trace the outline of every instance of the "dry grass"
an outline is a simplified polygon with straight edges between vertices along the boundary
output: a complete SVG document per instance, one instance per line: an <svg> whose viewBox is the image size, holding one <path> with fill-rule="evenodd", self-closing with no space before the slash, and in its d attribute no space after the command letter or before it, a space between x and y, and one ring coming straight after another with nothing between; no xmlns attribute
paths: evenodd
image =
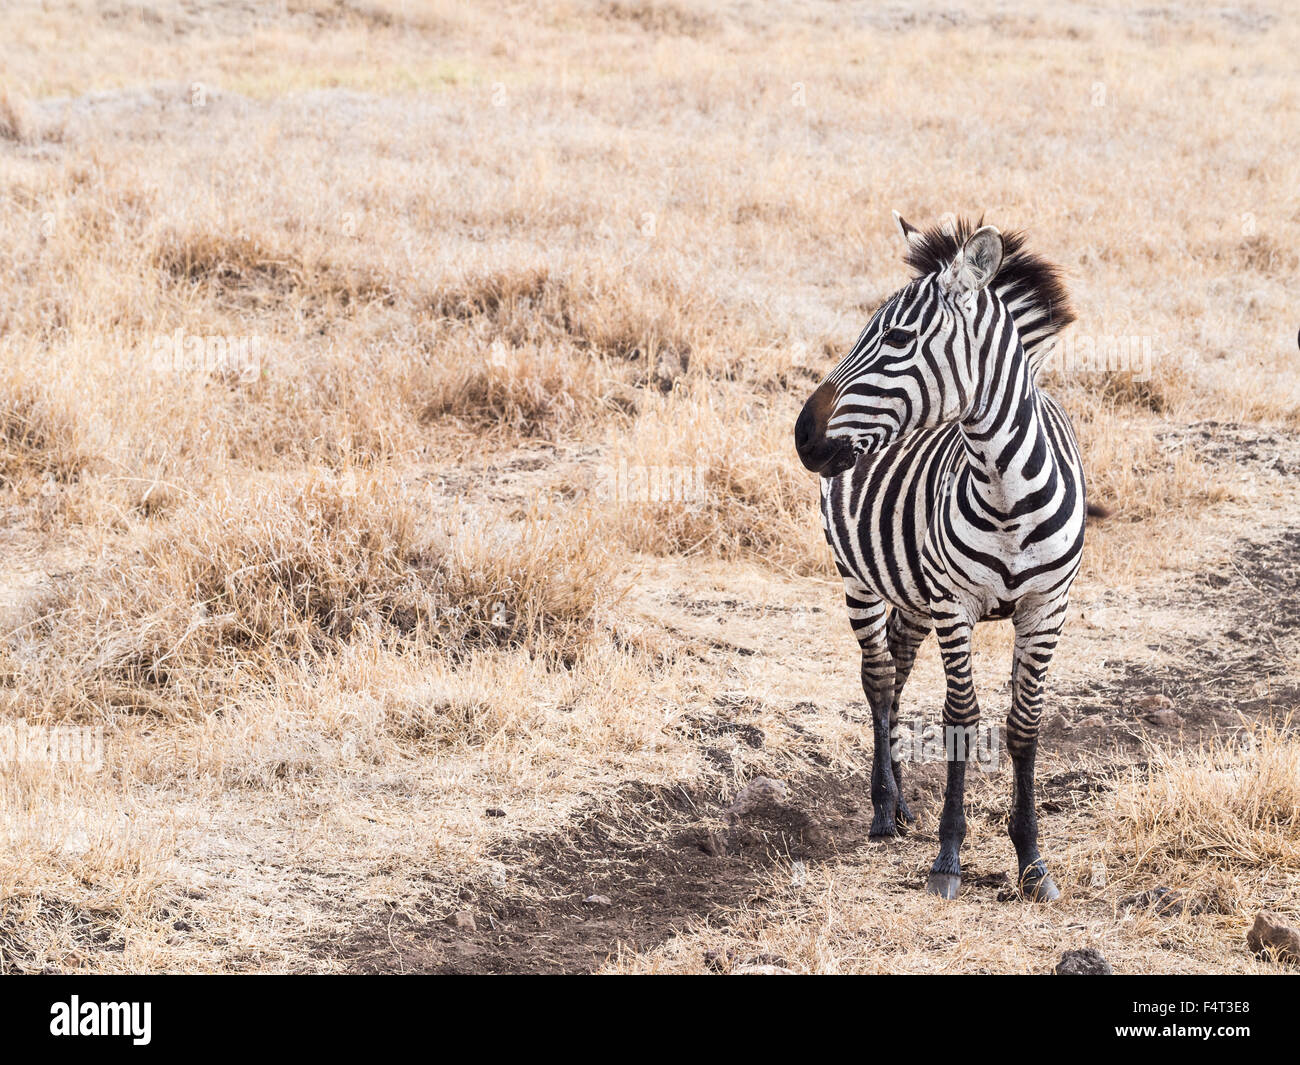
<svg viewBox="0 0 1300 1065"><path fill-rule="evenodd" d="M785 572L833 575L817 511L817 491L786 444L791 433L781 405L756 396L743 403L724 405L705 388L693 388L661 398L647 397L631 435L614 446L602 488L610 499L613 528L631 549L663 555L708 555L725 559L758 558Z"/></svg>
<svg viewBox="0 0 1300 1065"><path fill-rule="evenodd" d="M92 465L94 459L85 430L78 423L76 413L68 407L63 397L51 394L32 381L9 378L0 383L0 486L18 490L27 483L49 479L61 483L72 482Z"/></svg>
<svg viewBox="0 0 1300 1065"><path fill-rule="evenodd" d="M57 591L9 650L3 682L13 700L44 718L74 716L96 721L109 711L210 712L286 658L301 661L330 653L352 640L376 640L393 645L428 644L458 655L483 647L527 646L536 654L572 660L592 632L599 598L611 590L609 557L574 517L494 523L462 509L453 511L436 524L427 522L418 498L377 476L350 470L339 476L318 475L298 485L275 485L238 496L227 493L203 501L151 536L126 563L116 563L97 579L78 578Z"/></svg>
<svg viewBox="0 0 1300 1065"><path fill-rule="evenodd" d="M1076 420L1094 497L1116 513L1092 531L1079 601L1133 606L1221 555L1246 518L1291 519L1286 478L1208 457L1175 432L1192 421L1300 427L1292 314L1300 227L1292 185L1295 34L1282 9L1178 14L1071 6L1044 13L974 0L957 11L588 0L537 10L391 0L151 4L111 12L74 0L14 7L0 49L0 608L0 721L105 726L106 763L98 774L28 766L0 788L0 969L261 969L321 967L311 942L344 937L378 905L448 907L464 886L513 877L491 857L497 841L549 828L632 779L732 786L769 756L792 774L816 755L857 764L853 652L816 515L816 486L793 456L789 431L802 401L905 274L888 209L925 223L956 210L1029 231L1031 247L1065 267L1083 339L1148 338L1152 371L1052 372L1048 383ZM1037 950L1049 938L1028 915L1000 917L972 939L915 938L924 900L894 898L860 869L813 871L818 897L776 893L800 931L757 911L736 923L818 969L1030 967L995 942L1016 921ZM1127 783L1119 846L1146 870L1198 827L1164 808L1216 794L1202 818L1244 906L1293 875L1283 821L1260 822L1235 844L1229 830L1278 789L1219 754L1170 755L1159 776ZM758 701L769 747L715 773L680 721L735 690ZM1124 635L1087 629L1061 653L1063 670L1082 677L1157 643L1153 618ZM1116 919L1108 928L1140 968L1173 965ZM1289 741L1261 733L1248 764L1283 772ZM1205 967L1238 964L1214 923L1195 948ZM838 918L841 902L880 921L875 940ZM1212 859L1181 849L1169 871L1190 877ZM815 693L817 708L795 734L784 711ZM1005 632L989 630L980 654L1005 659ZM937 663L917 668L936 692ZM508 824L481 814L505 803Z"/></svg>
<svg viewBox="0 0 1300 1065"><path fill-rule="evenodd" d="M1246 920L1261 906L1300 913L1300 742L1289 726L1279 729L1265 725L1251 725L1241 736L1196 750L1155 748L1149 771L1133 774L1120 785L1114 806L1106 811L1112 827L1105 853L1110 867L1124 869L1126 883L1170 882L1213 890L1216 881L1231 880L1233 889L1228 899L1210 898L1215 909Z"/></svg>
<svg viewBox="0 0 1300 1065"><path fill-rule="evenodd" d="M6 87L0 86L0 139L20 143L28 142L33 136L32 121L29 106L24 98L12 92Z"/></svg>
<svg viewBox="0 0 1300 1065"><path fill-rule="evenodd" d="M617 383L595 358L576 358L552 347L498 347L490 349L486 359L472 347L448 344L443 357L450 356L451 365L430 368L428 386L414 385L420 402L420 417L426 424L449 418L482 435L553 438L557 433L612 413L616 407Z"/></svg>

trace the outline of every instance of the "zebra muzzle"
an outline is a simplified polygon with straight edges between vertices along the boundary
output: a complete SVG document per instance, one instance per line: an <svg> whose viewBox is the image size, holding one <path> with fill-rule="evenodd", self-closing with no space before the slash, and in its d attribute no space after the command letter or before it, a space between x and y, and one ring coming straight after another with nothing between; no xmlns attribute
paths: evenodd
<svg viewBox="0 0 1300 1065"><path fill-rule="evenodd" d="M795 445L800 458L806 468L825 477L833 477L852 467L856 462L857 450L850 440L842 438L828 438L825 431L826 417L831 406L829 393L819 388L806 403L795 424Z"/></svg>

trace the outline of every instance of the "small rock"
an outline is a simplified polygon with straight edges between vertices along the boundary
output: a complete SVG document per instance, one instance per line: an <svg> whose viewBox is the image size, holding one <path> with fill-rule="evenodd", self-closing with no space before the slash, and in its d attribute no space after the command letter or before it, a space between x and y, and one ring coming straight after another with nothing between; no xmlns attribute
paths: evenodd
<svg viewBox="0 0 1300 1065"><path fill-rule="evenodd" d="M1136 708L1143 713L1150 713L1158 711L1172 709L1174 705L1173 701L1168 696L1161 694L1153 694L1138 699L1135 703Z"/></svg>
<svg viewBox="0 0 1300 1065"><path fill-rule="evenodd" d="M716 973L726 972L734 962L736 957L736 952L734 948L728 948L724 950L711 949L705 952L704 963L709 970Z"/></svg>
<svg viewBox="0 0 1300 1065"><path fill-rule="evenodd" d="M1081 718L1075 724L1075 728L1104 727L1106 723L1105 717L1099 713L1094 713Z"/></svg>
<svg viewBox="0 0 1300 1065"><path fill-rule="evenodd" d="M1164 916L1186 913L1198 914L1205 912L1205 905L1198 900L1186 898L1182 893L1162 886L1129 896L1121 900L1120 906L1125 909L1147 909Z"/></svg>
<svg viewBox="0 0 1300 1065"><path fill-rule="evenodd" d="M466 932L474 932L478 929L473 914L468 911L458 911L448 918L448 923L458 930Z"/></svg>
<svg viewBox="0 0 1300 1065"><path fill-rule="evenodd" d="M1095 948L1082 948L1065 951L1055 969L1056 975L1113 975L1113 968Z"/></svg>
<svg viewBox="0 0 1300 1065"><path fill-rule="evenodd" d="M586 897L582 900L585 905L600 907L607 907L612 906L612 900L607 896L599 894L593 894Z"/></svg>
<svg viewBox="0 0 1300 1065"><path fill-rule="evenodd" d="M495 807L486 808L486 816L493 818L502 818L506 817L506 813L503 809Z"/></svg>
<svg viewBox="0 0 1300 1065"><path fill-rule="evenodd" d="M1051 715L1042 725L1043 734L1049 736L1060 735L1073 729L1074 725L1062 714L1058 712Z"/></svg>
<svg viewBox="0 0 1300 1065"><path fill-rule="evenodd" d="M721 857L726 855L728 850L727 838L725 833L711 829L700 843L700 849L712 857Z"/></svg>
<svg viewBox="0 0 1300 1065"><path fill-rule="evenodd" d="M1284 962L1300 962L1300 929L1288 924L1275 912L1263 909L1257 916L1253 925L1247 934L1247 943L1252 952L1258 955Z"/></svg>
<svg viewBox="0 0 1300 1065"><path fill-rule="evenodd" d="M768 964L758 964L756 965L742 965L731 969L731 975L794 975L792 970L780 966Z"/></svg>
<svg viewBox="0 0 1300 1065"><path fill-rule="evenodd" d="M788 797L788 788L784 782L763 776L759 776L750 781L738 795L728 809L728 813L734 816L743 816L752 810L763 805L784 803Z"/></svg>
<svg viewBox="0 0 1300 1065"><path fill-rule="evenodd" d="M1177 728L1184 724L1184 718L1172 709L1164 709L1145 714L1145 720L1158 727L1167 728Z"/></svg>

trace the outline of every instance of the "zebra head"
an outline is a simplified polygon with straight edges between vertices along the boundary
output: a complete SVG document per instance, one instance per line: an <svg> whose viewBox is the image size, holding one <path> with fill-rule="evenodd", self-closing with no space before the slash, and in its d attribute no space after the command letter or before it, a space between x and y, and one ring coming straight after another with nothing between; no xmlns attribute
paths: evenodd
<svg viewBox="0 0 1300 1065"><path fill-rule="evenodd" d="M993 321L1002 316L988 313L997 300L988 288L1003 263L1004 237L993 226L963 227L949 257L923 256L928 270L889 298L875 313L853 347L808 399L795 425L795 445L806 468L830 478L852 467L860 455L871 454L919 429L933 428L965 416L976 398L979 357ZM909 247L909 261L915 261L929 237L908 224L895 211L894 218Z"/></svg>

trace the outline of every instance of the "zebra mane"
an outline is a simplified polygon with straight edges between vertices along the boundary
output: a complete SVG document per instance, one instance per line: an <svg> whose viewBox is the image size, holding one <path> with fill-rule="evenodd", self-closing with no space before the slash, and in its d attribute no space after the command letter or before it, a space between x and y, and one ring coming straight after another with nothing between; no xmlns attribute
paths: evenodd
<svg viewBox="0 0 1300 1065"><path fill-rule="evenodd" d="M1014 318L1028 362L1031 377L1035 376L1050 353L1053 339L1076 318L1058 268L1024 249L1024 234L1018 231L1003 232L1003 260L991 284ZM912 235L905 261L921 277L940 271L949 265L970 235L983 224L982 218L973 224L967 219L958 219L955 225L936 226Z"/></svg>

